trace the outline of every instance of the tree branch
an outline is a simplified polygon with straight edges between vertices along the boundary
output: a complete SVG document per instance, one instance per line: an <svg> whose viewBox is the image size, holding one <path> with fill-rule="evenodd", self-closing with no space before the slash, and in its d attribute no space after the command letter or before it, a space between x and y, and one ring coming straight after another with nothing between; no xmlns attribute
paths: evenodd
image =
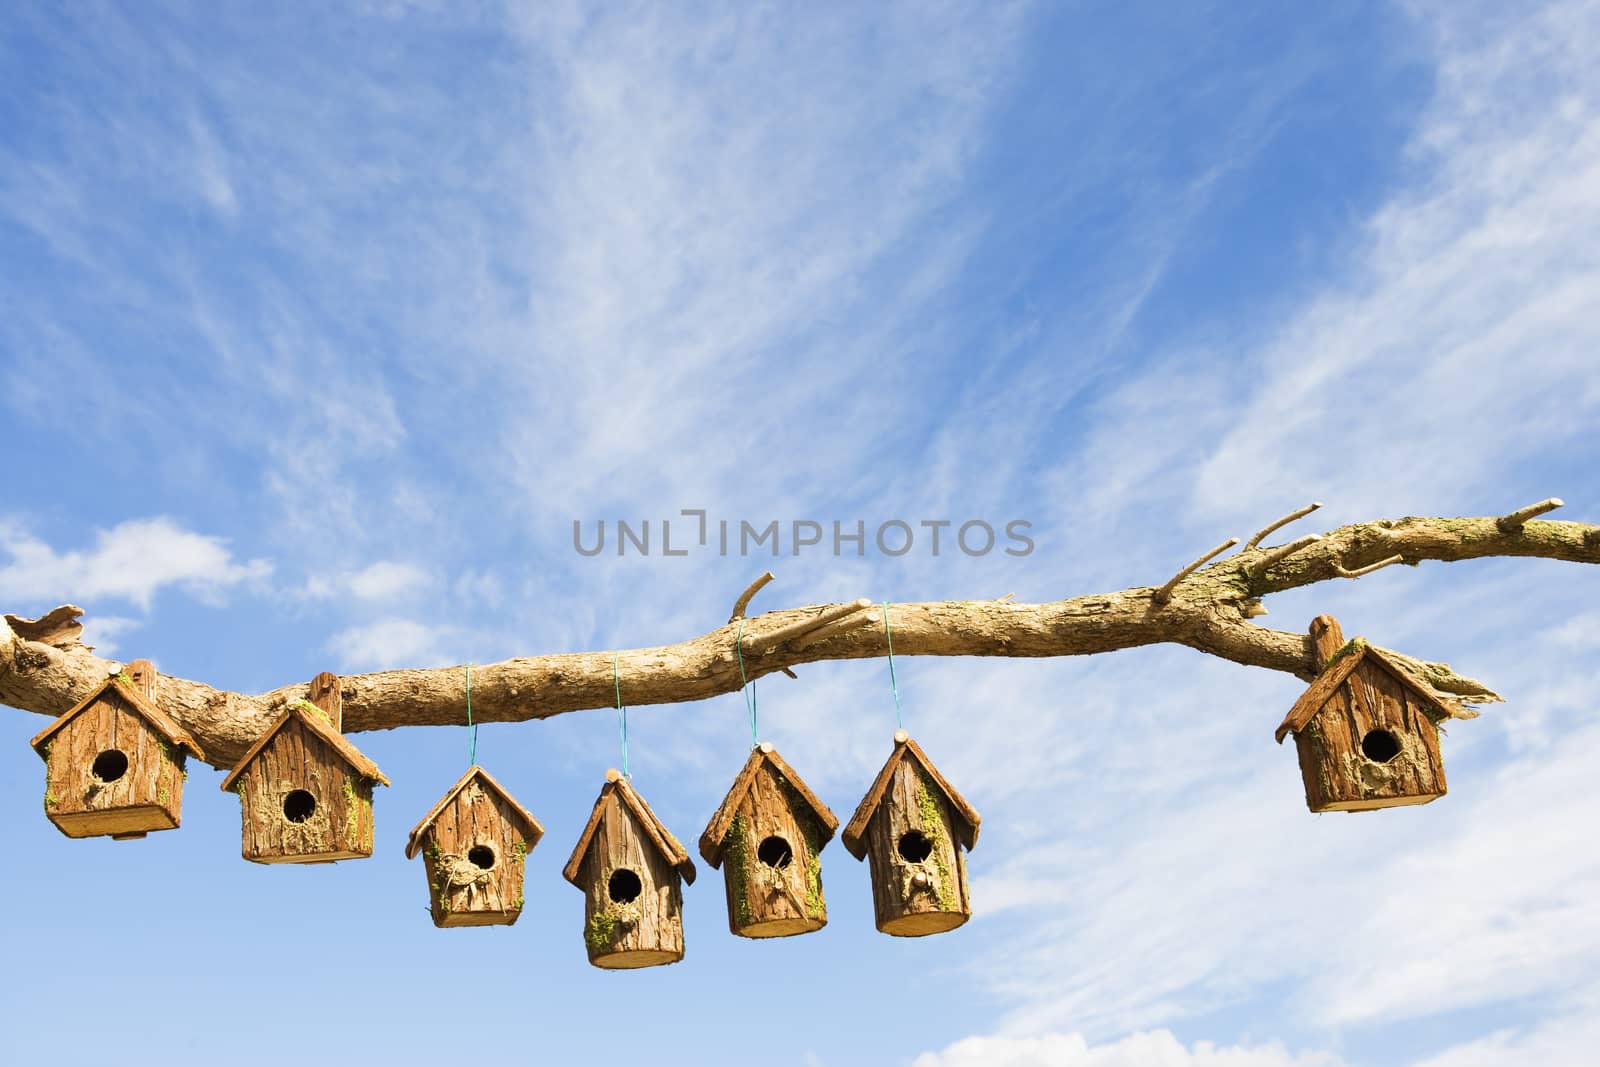
<svg viewBox="0 0 1600 1067"><path fill-rule="evenodd" d="M1308 635L1258 627L1248 619L1261 613L1260 596L1372 570L1398 556L1411 563L1511 556L1600 564L1600 528L1580 523L1523 519L1506 529L1506 517L1397 519L1343 526L1295 548L1250 548L1206 566L1203 559L1166 584L1167 602L1158 605L1156 587L1141 587L1038 604L985 601L894 603L893 644L898 655L1037 657L1083 655L1159 643L1177 643L1236 662L1311 678L1317 670ZM6 615L0 622L0 702L47 716L63 713L123 666L80 644L79 608L67 604L34 621ZM538 656L473 667L473 711L479 722L525 721L615 704L610 651ZM811 661L881 657L886 651L883 630L859 601L766 612L744 622L747 675L756 678ZM741 682L735 651L739 613L729 624L675 645L621 651L617 663L630 705L680 703L737 691ZM158 674L153 698L203 745L217 766L230 766L290 700L306 698L309 683L296 683L254 696L218 690L203 683ZM455 667L352 675L341 679L345 731L464 723L463 671ZM1392 653L1454 707L1500 700L1489 688L1443 664Z"/></svg>

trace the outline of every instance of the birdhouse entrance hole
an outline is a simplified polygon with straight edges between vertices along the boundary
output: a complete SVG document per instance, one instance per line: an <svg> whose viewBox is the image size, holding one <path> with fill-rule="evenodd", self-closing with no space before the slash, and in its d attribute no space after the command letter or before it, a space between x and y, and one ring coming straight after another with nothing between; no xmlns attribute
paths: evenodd
<svg viewBox="0 0 1600 1067"><path fill-rule="evenodd" d="M283 810L285 818L291 823L304 823L314 814L317 805L314 796L306 790L293 790L285 796L283 803Z"/></svg>
<svg viewBox="0 0 1600 1067"><path fill-rule="evenodd" d="M622 904L631 903L639 897L642 891L642 883L638 874L631 870L624 868L615 871L610 877L607 888L611 901Z"/></svg>
<svg viewBox="0 0 1600 1067"><path fill-rule="evenodd" d="M129 764L127 756L121 750L111 749L100 753L93 762L91 770L96 782L107 784L117 781L126 773Z"/></svg>
<svg viewBox="0 0 1600 1067"><path fill-rule="evenodd" d="M495 866L496 858L494 851L488 846L479 844L469 849L467 853L467 859L475 866L483 870L490 870Z"/></svg>
<svg viewBox="0 0 1600 1067"><path fill-rule="evenodd" d="M793 855L792 848L786 840L779 836L773 835L765 838L758 847L757 856L760 862L773 869L785 869L790 863Z"/></svg>
<svg viewBox="0 0 1600 1067"><path fill-rule="evenodd" d="M932 843L921 831L911 830L901 834L897 845L897 849L901 857L911 863L922 863L928 858L932 851Z"/></svg>
<svg viewBox="0 0 1600 1067"><path fill-rule="evenodd" d="M1366 733L1361 742L1361 749L1366 758L1380 764L1387 763L1395 758L1401 752L1399 740L1391 732L1381 729L1375 729Z"/></svg>

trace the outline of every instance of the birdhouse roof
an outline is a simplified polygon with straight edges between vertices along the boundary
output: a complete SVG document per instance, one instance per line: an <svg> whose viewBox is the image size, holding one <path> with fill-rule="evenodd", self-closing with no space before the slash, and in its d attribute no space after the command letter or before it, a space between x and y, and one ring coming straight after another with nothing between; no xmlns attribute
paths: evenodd
<svg viewBox="0 0 1600 1067"><path fill-rule="evenodd" d="M200 759L206 759L203 750L190 734L168 715L148 700L133 686L125 683L117 676L111 676L100 686L68 711L59 717L32 739L31 744L42 757L46 746L59 731L109 690L114 692L152 729L172 745L180 745Z"/></svg>
<svg viewBox="0 0 1600 1067"><path fill-rule="evenodd" d="M605 812L608 799L614 796L633 816L643 829L646 839L670 865L676 868L687 884L692 884L696 875L695 867L686 849L664 825L621 773L613 769L607 771L607 780L596 800L589 819L563 871L563 877L572 884L583 887L579 879L580 869L593 837Z"/></svg>
<svg viewBox="0 0 1600 1067"><path fill-rule="evenodd" d="M289 705L272 726L264 732L237 762L221 784L222 791L230 791L239 775L243 773L262 751L290 721L297 720L318 738L328 744L342 760L363 777L386 786L390 783L375 764L337 731L323 713L307 703L298 701Z"/></svg>
<svg viewBox="0 0 1600 1067"><path fill-rule="evenodd" d="M537 819L519 803L481 766L474 765L450 788L410 833L405 851L406 858L411 859L421 850L424 835L444 810L469 783L477 779L487 791L497 796L509 808L511 818L520 824L528 849L532 849L544 835L544 829Z"/></svg>
<svg viewBox="0 0 1600 1067"><path fill-rule="evenodd" d="M1409 671L1395 660L1358 636L1351 641L1319 675L1291 709L1275 732L1275 738L1281 744L1288 734L1302 730L1315 717L1350 676L1363 664L1373 664L1393 675L1404 688L1419 699L1427 713L1437 719L1459 717L1462 713L1448 704L1414 678Z"/></svg>
<svg viewBox="0 0 1600 1067"><path fill-rule="evenodd" d="M948 782L913 739L899 731L894 749L841 835L841 841L849 852L859 860L865 858L867 852L864 836L873 817L893 780L896 769L903 759L911 758L925 778L942 793L951 809L957 839L969 850L975 846L980 826L980 815Z"/></svg>
<svg viewBox="0 0 1600 1067"><path fill-rule="evenodd" d="M757 774L763 766L768 766L808 810L822 832L821 845L831 839L838 827L838 819L782 758L770 743L761 743L755 748L699 840L699 852L714 868L720 865L726 839L740 803L754 784Z"/></svg>

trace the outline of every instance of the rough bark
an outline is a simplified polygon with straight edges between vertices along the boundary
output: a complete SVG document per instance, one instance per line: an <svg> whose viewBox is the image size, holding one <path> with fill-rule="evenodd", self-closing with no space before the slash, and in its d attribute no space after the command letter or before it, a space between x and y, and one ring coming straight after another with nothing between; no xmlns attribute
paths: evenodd
<svg viewBox="0 0 1600 1067"><path fill-rule="evenodd" d="M1521 556L1600 564L1600 528L1588 524L1531 519L1559 502L1548 501L1499 517L1384 520L1343 526L1322 536L1259 548L1260 533L1242 550L1198 567L1177 581L1036 604L964 600L894 604L887 608L898 655L1041 657L1084 655L1158 643L1180 644L1245 665L1283 671L1309 681L1316 669L1308 635L1254 625L1265 595L1338 578L1356 577L1389 564ZM7 615L0 624L0 702L45 715L60 715L120 667L79 643L81 609L67 605L33 621ZM473 712L479 722L523 721L615 704L612 652L600 651L520 658L473 668ZM772 611L743 621L744 674L754 679L813 661L879 657L887 651L880 609L862 601ZM679 644L622 651L617 659L623 693L632 706L693 701L740 689L737 620ZM203 683L162 675L154 680L155 701L203 744L209 763L231 766L288 702L309 696L304 682L253 696L220 690ZM463 669L395 670L342 678L345 732L461 722ZM1467 717L1462 705L1500 700L1500 696L1444 664L1391 654Z"/></svg>
<svg viewBox="0 0 1600 1067"><path fill-rule="evenodd" d="M969 920L972 909L964 853L954 833L949 804L931 780L925 780L913 759L899 761L886 795L874 815L867 839L876 924L879 931L895 936L924 936L954 929ZM906 839L914 831L920 838Z"/></svg>
<svg viewBox="0 0 1600 1067"><path fill-rule="evenodd" d="M675 963L683 958L682 900L679 871L650 843L647 831L614 793L600 800L606 806L588 846L580 880L585 892L584 937L590 963L605 969L631 969Z"/></svg>

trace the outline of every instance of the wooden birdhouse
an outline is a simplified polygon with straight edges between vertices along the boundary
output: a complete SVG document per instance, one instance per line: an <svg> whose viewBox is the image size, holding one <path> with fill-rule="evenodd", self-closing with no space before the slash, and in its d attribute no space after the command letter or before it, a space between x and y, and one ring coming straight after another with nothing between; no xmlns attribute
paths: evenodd
<svg viewBox="0 0 1600 1067"><path fill-rule="evenodd" d="M684 955L681 881L693 883L696 871L686 850L661 822L620 771L610 770L583 832L563 872L565 879L585 892L584 939L591 964L607 969L628 969L675 963Z"/></svg>
<svg viewBox="0 0 1600 1067"><path fill-rule="evenodd" d="M324 671L310 684L310 700L294 701L242 757L223 781L221 789L237 793L241 801L243 858L260 863L317 863L368 857L372 854L374 830L372 795L374 784L390 784L378 768L340 733L341 711L338 677Z"/></svg>
<svg viewBox="0 0 1600 1067"><path fill-rule="evenodd" d="M543 836L543 826L480 766L472 766L410 833L405 853L408 860L422 853L430 887L431 911L435 926L446 927L514 924L522 911L525 858Z"/></svg>
<svg viewBox="0 0 1600 1067"><path fill-rule="evenodd" d="M820 852L836 831L838 820L769 744L761 743L754 750L699 841L700 853L713 868L723 867L730 929L735 935L757 938L797 935L820 929L827 921L820 869Z"/></svg>
<svg viewBox="0 0 1600 1067"><path fill-rule="evenodd" d="M155 671L150 662L139 659L114 676L39 733L30 743L48 765L44 808L50 821L68 837L110 836L117 840L142 838L149 832L179 827L186 758L191 753L203 759L205 754L189 734L151 701L151 692Z"/></svg>
<svg viewBox="0 0 1600 1067"><path fill-rule="evenodd" d="M1440 748L1438 723L1455 714L1451 708L1413 678L1406 669L1359 637L1346 643L1336 620L1325 614L1314 619L1309 629L1322 671L1279 726L1275 736L1280 744L1288 733L1294 733L1308 806L1314 812L1363 810L1426 803L1446 794L1446 784Z"/></svg>
<svg viewBox="0 0 1600 1067"><path fill-rule="evenodd" d="M964 924L972 916L964 853L975 845L979 830L980 816L949 783L905 731L896 731L894 749L840 837L847 850L858 859L869 858L877 929L894 936L922 936L946 931Z"/></svg>

